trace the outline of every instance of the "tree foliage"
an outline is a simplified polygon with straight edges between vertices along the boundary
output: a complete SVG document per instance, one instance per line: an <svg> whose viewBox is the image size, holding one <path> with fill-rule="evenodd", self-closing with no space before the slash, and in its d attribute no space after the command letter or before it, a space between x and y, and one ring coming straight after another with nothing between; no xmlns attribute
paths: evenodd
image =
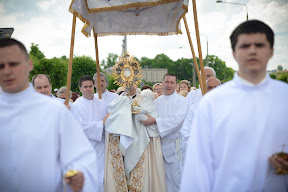
<svg viewBox="0 0 288 192"><path fill-rule="evenodd" d="M33 56L32 59L34 64L34 68L32 72L30 74L30 79L32 79L32 77L38 74L46 74L50 76L52 83L53 88L59 88L62 86L66 86L67 78L67 68L68 64L67 60L63 60L58 58L48 59L35 60L35 57L33 61Z"/></svg>
<svg viewBox="0 0 288 192"><path fill-rule="evenodd" d="M72 71L71 86L71 90L79 90L78 82L81 76L85 75L89 75L93 77L96 71L96 62L90 57L84 56L80 56L82 57L74 57L73 60Z"/></svg>
<svg viewBox="0 0 288 192"><path fill-rule="evenodd" d="M33 61L34 65L34 70L30 74L30 80L34 75L39 74L46 74L50 76L52 82L53 88L59 88L62 86L66 86L67 82L68 63L68 59L65 55L59 58L46 59L44 53L39 49L39 45L32 43L31 48L29 53L30 57ZM141 64L142 68L166 68L168 71L168 73L173 73L177 75L179 79L179 81L184 79L188 80L192 82L193 69L194 61L192 58L182 58L175 61L171 59L166 55L162 53L155 56L155 58L142 57L140 60L135 57ZM79 90L78 85L78 81L80 77L84 75L88 75L93 76L96 71L96 61L90 57L84 56L79 57L74 57L73 62L72 69L71 90L75 91ZM218 78L222 81L227 81L233 78L234 72L232 68L226 66L225 62L216 56L212 55L209 55L209 59L208 66L209 66L215 69ZM105 68L112 67L118 59L118 55L114 53L109 53L107 58L101 61L101 65ZM119 87L114 84L114 80L112 76L107 75L109 83L108 89L116 89ZM285 75L281 75L281 79L285 79ZM200 59L196 58L198 63L199 65L199 60ZM277 73L277 80L279 75Z"/></svg>
<svg viewBox="0 0 288 192"><path fill-rule="evenodd" d="M282 65L278 65L277 68L278 71L282 71L283 70L283 66Z"/></svg>
<svg viewBox="0 0 288 192"><path fill-rule="evenodd" d="M104 69L111 67L115 64L115 60L116 62L118 58L118 55L114 53L109 53L107 59L106 57L106 61L104 60L101 61L101 66L105 68Z"/></svg>
<svg viewBox="0 0 288 192"><path fill-rule="evenodd" d="M41 52L38 46L40 45L32 43L30 49L29 56L32 56L38 59L39 60L44 59L42 58L46 58L45 57L44 53Z"/></svg>

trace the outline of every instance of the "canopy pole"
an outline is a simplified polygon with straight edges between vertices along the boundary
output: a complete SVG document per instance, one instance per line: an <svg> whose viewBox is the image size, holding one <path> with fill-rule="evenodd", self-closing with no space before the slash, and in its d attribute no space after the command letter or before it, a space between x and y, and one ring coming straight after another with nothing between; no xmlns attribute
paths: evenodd
<svg viewBox="0 0 288 192"><path fill-rule="evenodd" d="M193 9L194 19L196 35L198 48L199 58L201 72L202 80L203 87L200 88L204 90L203 96L207 91L205 76L203 61L202 54L200 39L199 29L198 24L197 13L196 4L195 0L192 0L193 5Z"/></svg>
<svg viewBox="0 0 288 192"><path fill-rule="evenodd" d="M67 106L69 105L70 92L71 86L72 67L73 59L74 44L75 34L76 19L76 15L74 14L73 14L72 31L71 37L70 52L68 68L67 81L67 86L66 86L67 88L65 100L64 104Z"/></svg>
<svg viewBox="0 0 288 192"><path fill-rule="evenodd" d="M202 93L203 96L204 94L204 90L202 89L203 85L201 76L199 70L198 64L194 50L193 45L191 39L190 33L187 22L185 14L183 18L185 26L188 38L191 50L193 57L195 67L197 75L201 89Z"/></svg>
<svg viewBox="0 0 288 192"><path fill-rule="evenodd" d="M101 87L100 76L100 71L99 62L98 49L97 34L96 35L95 31L93 26L93 30L95 42L96 59L96 63L97 77L98 85L97 83L98 91L99 99L102 99Z"/></svg>

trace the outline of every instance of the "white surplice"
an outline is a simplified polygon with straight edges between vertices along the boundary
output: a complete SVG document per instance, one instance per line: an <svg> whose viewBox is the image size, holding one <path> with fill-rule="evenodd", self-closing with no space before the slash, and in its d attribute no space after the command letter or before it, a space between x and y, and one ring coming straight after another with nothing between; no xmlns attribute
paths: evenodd
<svg viewBox="0 0 288 192"><path fill-rule="evenodd" d="M168 96L162 95L153 102L156 104L158 110L159 116L156 120L161 139L162 149L164 160L167 189L168 192L176 192L180 190L181 177L183 169L183 160L182 156L184 152L184 148L181 133L181 129L186 115L188 111L188 104L186 98L180 95L175 91L174 93Z"/></svg>
<svg viewBox="0 0 288 192"><path fill-rule="evenodd" d="M190 108L192 105L193 104L194 104L200 101L202 97L202 93L201 89L196 89L198 90L191 91L187 94L186 98L188 102Z"/></svg>
<svg viewBox="0 0 288 192"><path fill-rule="evenodd" d="M71 111L75 117L82 126L85 134L89 140L95 151L98 159L97 164L97 169L98 177L101 177L101 191L104 191L103 185L104 179L104 175L105 153L105 133L103 123L103 119L107 113L107 104L103 101L95 97L91 101L83 97L79 97L75 102L71 108Z"/></svg>
<svg viewBox="0 0 288 192"><path fill-rule="evenodd" d="M96 162L95 153L85 136L79 124L63 104L35 91L31 83L28 88L21 92L14 94L10 94L3 92L0 96L0 151L1 155L0 162L0 191L21 191L62 192L64 187L63 184L63 177L69 169L83 171L85 180L83 191L98 191L99 180L96 169Z"/></svg>
<svg viewBox="0 0 288 192"><path fill-rule="evenodd" d="M115 98L116 98L120 95L117 94L112 92L109 92L106 88L106 91L105 92L101 94L102 100L106 102L108 106ZM95 97L99 99L99 95L98 92L94 94Z"/></svg>
<svg viewBox="0 0 288 192"><path fill-rule="evenodd" d="M198 107L196 115L194 119L187 150L181 188L181 191L198 192L217 192L268 191L282 192L287 191L288 176L274 175L275 171L269 163L269 157L275 153L281 152L284 144L288 145L288 125L287 121L288 97L288 85L280 81L274 80L267 76L264 81L256 85L249 85L240 78L236 73L233 80L228 82L209 93L202 98Z"/></svg>

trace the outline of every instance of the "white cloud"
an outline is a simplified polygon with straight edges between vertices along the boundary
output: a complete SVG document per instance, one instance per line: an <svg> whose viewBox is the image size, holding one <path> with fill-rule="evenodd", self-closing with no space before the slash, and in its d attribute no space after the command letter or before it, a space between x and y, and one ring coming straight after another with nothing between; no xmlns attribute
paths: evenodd
<svg viewBox="0 0 288 192"><path fill-rule="evenodd" d="M54 5L55 5L57 0L49 0L45 1L37 2L37 4L36 4L39 9L45 11L46 11L52 7Z"/></svg>

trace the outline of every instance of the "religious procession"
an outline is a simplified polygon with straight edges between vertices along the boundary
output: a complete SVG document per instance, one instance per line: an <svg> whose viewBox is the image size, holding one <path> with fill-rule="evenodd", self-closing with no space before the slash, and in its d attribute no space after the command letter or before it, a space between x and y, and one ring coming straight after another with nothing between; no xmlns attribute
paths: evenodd
<svg viewBox="0 0 288 192"><path fill-rule="evenodd" d="M52 84L55 80L47 74L37 74L30 80L29 75L33 70L33 63L24 44L18 39L10 37L0 38L0 168L0 191L7 192L81 192L216 192L247 191L288 192L288 125L287 121L288 97L288 84L271 78L266 72L269 60L273 58L275 35L273 30L265 21L249 20L237 24L230 34L230 40L233 57L239 67L231 80L224 83L218 79L214 67L204 66L201 54L201 45L198 44L199 61L197 61L185 15L188 11L189 0L120 1L92 0L72 0L69 9L73 16L70 54L66 86L52 90ZM122 53L113 67L113 83L120 87L116 90L108 90L109 81L106 74L100 71L98 51L98 38L111 35L176 35L182 33L178 24L183 18L199 82L199 88L191 87L191 82L171 73L162 74L161 81L150 85L140 86L143 76L142 64L129 52ZM77 17L85 24L81 32L88 37L93 33L95 42L96 60L94 75L82 74L77 83L80 91L71 93L71 83L75 30L75 26ZM200 41L197 15L196 0L191 0L197 40ZM124 23L137 23L138 28L133 25L122 25ZM156 16L162 21L160 26L157 19L150 19Z"/></svg>

